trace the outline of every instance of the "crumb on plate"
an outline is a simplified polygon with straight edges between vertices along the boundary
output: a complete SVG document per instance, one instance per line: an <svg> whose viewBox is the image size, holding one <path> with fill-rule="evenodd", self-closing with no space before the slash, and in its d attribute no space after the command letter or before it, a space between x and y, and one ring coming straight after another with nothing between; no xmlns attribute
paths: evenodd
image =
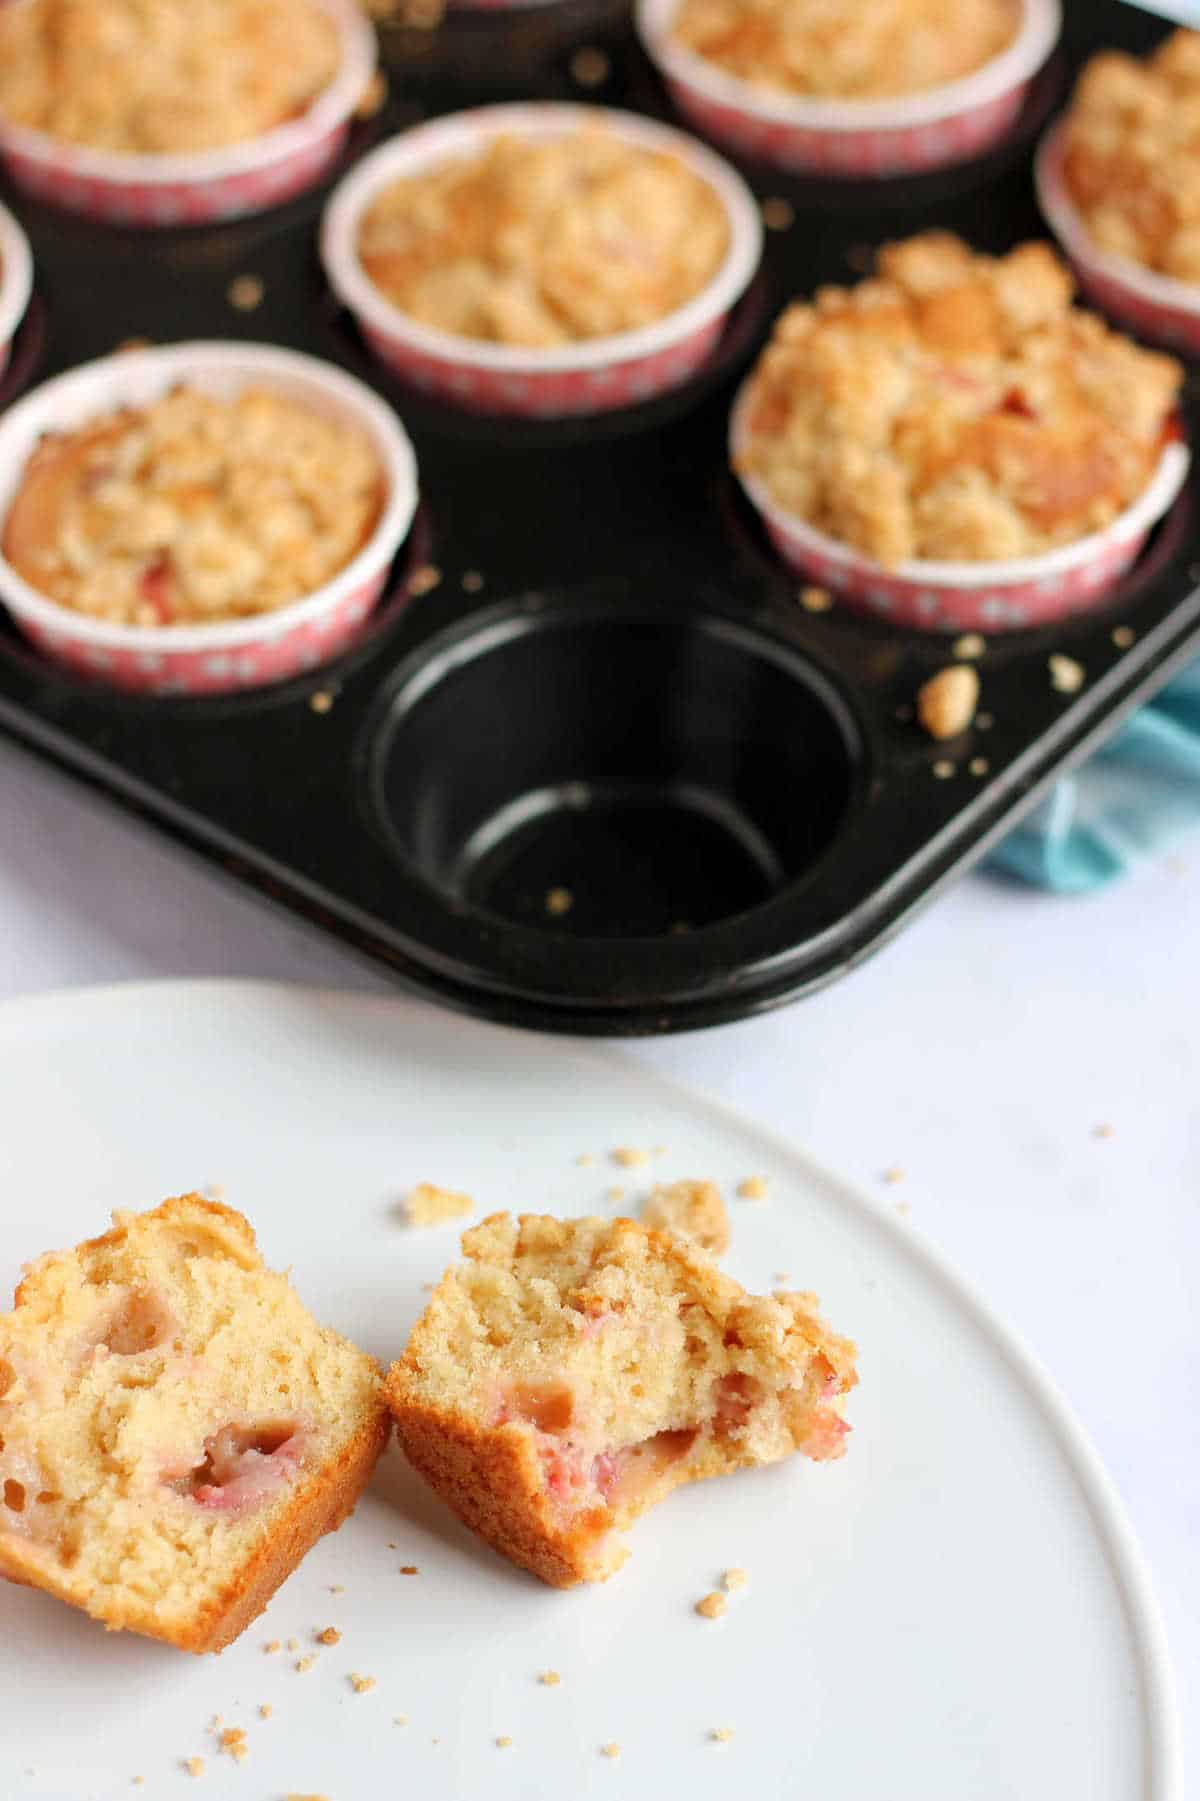
<svg viewBox="0 0 1200 1801"><path fill-rule="evenodd" d="M538 1680L541 1685L549 1687L558 1686L561 1682L561 1675L557 1670L549 1669L539 1673Z"/></svg>
<svg viewBox="0 0 1200 1801"><path fill-rule="evenodd" d="M409 1224L416 1226L436 1225L469 1214L476 1204L469 1196L422 1181L411 1191L406 1202L406 1211Z"/></svg>
<svg viewBox="0 0 1200 1801"><path fill-rule="evenodd" d="M722 1586L728 1593L746 1586L748 1579L748 1573L743 1567L733 1567L724 1571L722 1578Z"/></svg>
<svg viewBox="0 0 1200 1801"><path fill-rule="evenodd" d="M739 1197L744 1199L757 1200L766 1198L769 1187L769 1179L762 1176L752 1176L742 1180L738 1185L736 1191Z"/></svg>
<svg viewBox="0 0 1200 1801"><path fill-rule="evenodd" d="M341 1641L342 1633L336 1627L330 1626L316 1633L316 1642L325 1646L335 1646Z"/></svg>
<svg viewBox="0 0 1200 1801"><path fill-rule="evenodd" d="M220 1736L220 1749L239 1763L245 1761L249 1751L247 1733L243 1727L227 1727L222 1730Z"/></svg>
<svg viewBox="0 0 1200 1801"><path fill-rule="evenodd" d="M643 1148L623 1146L614 1149L610 1154L613 1162L623 1167L636 1167L648 1162L650 1153Z"/></svg>
<svg viewBox="0 0 1200 1801"><path fill-rule="evenodd" d="M372 1691L376 1686L376 1680L375 1676L356 1673L351 1673L349 1677L350 1684L357 1694L363 1694Z"/></svg>
<svg viewBox="0 0 1200 1801"><path fill-rule="evenodd" d="M712 1591L695 1604L695 1612L702 1617L709 1620L715 1620L721 1618L727 1610L728 1603L724 1595L717 1591Z"/></svg>

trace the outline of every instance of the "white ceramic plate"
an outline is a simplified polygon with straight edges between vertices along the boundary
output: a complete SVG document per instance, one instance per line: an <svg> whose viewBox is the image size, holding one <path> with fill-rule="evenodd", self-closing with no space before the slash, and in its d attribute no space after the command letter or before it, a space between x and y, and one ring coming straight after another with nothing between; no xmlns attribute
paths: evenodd
<svg viewBox="0 0 1200 1801"><path fill-rule="evenodd" d="M390 1451L352 1522L317 1548L247 1635L221 1657L199 1660L100 1627L39 1593L0 1592L0 1793L5 1797L329 1797L329 1801L668 1797L801 1801L1183 1801L1164 1644L1137 1553L1101 1471L1044 1376L905 1224L755 1127L610 1056L482 1026L403 1002L214 982L74 993L0 1009L0 1282L10 1286L24 1257L103 1228L111 1207L151 1205L170 1192L219 1182L317 1313L385 1360L399 1350L429 1282L455 1252L456 1228L409 1231L397 1221L396 1202L420 1179L467 1190L486 1209L620 1212L606 1190L695 1174L720 1180L735 1216L731 1271L757 1288L786 1275L818 1291L835 1325L858 1338L862 1367L848 1456L831 1467L802 1462L684 1490L633 1528L631 1561L607 1586L561 1593L543 1587L478 1546ZM751 1576L720 1622L698 1619L692 1606L732 1564ZM218 1751L209 1728L214 1714L248 1731L249 1759L240 1766ZM618 1169L605 1155L615 1145L667 1148L644 1168ZM345 1635L303 1675L293 1667L331 1623ZM752 1173L772 1178L766 1202L732 1199L734 1184ZM292 1637L298 1651L265 1655L265 1642ZM207 1760L201 1783L181 1768L192 1754ZM349 1673L374 1675L376 1688L355 1694Z"/></svg>

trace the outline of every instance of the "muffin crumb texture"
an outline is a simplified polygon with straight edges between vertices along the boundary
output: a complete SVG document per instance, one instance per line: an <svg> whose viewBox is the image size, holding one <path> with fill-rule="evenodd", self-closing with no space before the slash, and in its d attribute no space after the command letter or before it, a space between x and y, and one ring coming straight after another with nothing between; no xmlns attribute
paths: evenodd
<svg viewBox="0 0 1200 1801"><path fill-rule="evenodd" d="M542 350L637 329L677 311L713 279L729 248L730 232L724 204L707 182L674 153L633 144L599 123L544 140L506 134L495 137L483 150L393 182L377 195L362 220L357 249L364 272L390 302L417 322L456 336Z"/></svg>
<svg viewBox="0 0 1200 1801"><path fill-rule="evenodd" d="M464 1261L447 1271L387 1379L388 1398L407 1457L457 1513L499 1551L559 1588L610 1576L628 1555L620 1536L637 1515L685 1482L779 1461L799 1451L820 1461L841 1455L848 1427L841 1410L856 1379L854 1346L822 1322L811 1294L753 1297L688 1241L630 1220L496 1214L463 1235Z"/></svg>
<svg viewBox="0 0 1200 1801"><path fill-rule="evenodd" d="M1117 50L1104 50L1087 62L1076 88L1064 125L1064 180L1092 240L1100 249L1186 283L1200 284L1200 33L1182 28L1163 41L1144 61Z"/></svg>
<svg viewBox="0 0 1200 1801"><path fill-rule="evenodd" d="M783 510L888 569L915 560L998 561L1043 553L1103 529L1139 497L1158 468L1178 402L1183 370L1173 358L1140 347L1072 303L1073 280L1065 266L1045 243L1027 243L998 258L977 254L949 232L931 231L880 250L877 275L850 288L827 287L783 312L740 400L734 466Z"/></svg>
<svg viewBox="0 0 1200 1801"><path fill-rule="evenodd" d="M468 1215L474 1208L475 1203L469 1196L422 1181L411 1191L405 1204L406 1215L410 1224L416 1226L436 1225Z"/></svg>
<svg viewBox="0 0 1200 1801"><path fill-rule="evenodd" d="M729 1247L731 1235L729 1216L717 1186L709 1180L683 1180L672 1184L656 1186L641 1207L641 1220L649 1227L673 1232L715 1256L721 1256Z"/></svg>
<svg viewBox="0 0 1200 1801"><path fill-rule="evenodd" d="M879 100L924 91L965 77L1001 53L1015 38L1021 12L1016 0L957 0L949 8L939 0L770 0L684 0L674 20L673 37L681 45L739 79L766 90L827 99Z"/></svg>
<svg viewBox="0 0 1200 1801"><path fill-rule="evenodd" d="M373 531L383 503L384 481L377 455L363 433L267 388L247 387L231 399L204 392L184 382L145 407L109 413L67 432L47 434L29 458L5 520L0 545L9 563L34 589L60 605L102 622L140 628L203 625L276 611L322 588L357 554Z"/></svg>
<svg viewBox="0 0 1200 1801"><path fill-rule="evenodd" d="M243 1216L194 1194L171 1199L147 1214L117 1213L111 1231L65 1252L50 1252L29 1265L12 1311L0 1319L0 1573L58 1595L112 1629L133 1630L193 1652L220 1650L240 1634L323 1531L333 1529L351 1511L387 1438L387 1421L375 1362L310 1317L286 1277L267 1268ZM238 1727L221 1747L236 1755Z"/></svg>
<svg viewBox="0 0 1200 1801"><path fill-rule="evenodd" d="M337 73L340 56L338 33L328 11L313 0L102 0L27 0L0 8L0 116L12 124L39 131L61 141L109 152L138 155L186 154L222 149L259 136L303 114Z"/></svg>

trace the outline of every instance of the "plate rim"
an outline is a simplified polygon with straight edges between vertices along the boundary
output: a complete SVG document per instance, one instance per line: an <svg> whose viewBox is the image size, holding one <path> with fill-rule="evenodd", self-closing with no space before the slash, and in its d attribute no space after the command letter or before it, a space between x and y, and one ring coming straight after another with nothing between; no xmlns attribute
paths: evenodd
<svg viewBox="0 0 1200 1801"><path fill-rule="evenodd" d="M478 1032L521 1041L531 1049L539 1040L582 1066L616 1069L685 1110L715 1119L766 1147L772 1157L798 1167L840 1205L881 1231L891 1245L915 1263L997 1348L1056 1437L1083 1496L1128 1621L1137 1665L1146 1736L1144 1801L1185 1801L1181 1725L1169 1642L1146 1558L1114 1481L1064 1395L1039 1358L945 1253L908 1221L901 1222L882 1201L818 1161L792 1139L717 1096L639 1062L624 1050L563 1034L531 1032L466 1015L413 996L267 979L232 977L165 977L67 987L0 999L0 1053L13 1032L59 1015L66 1019L84 1010L161 1002L174 993L193 1003L209 998L218 1006L238 999L270 1008L281 997L301 998L350 1010L424 1015L457 1032Z"/></svg>

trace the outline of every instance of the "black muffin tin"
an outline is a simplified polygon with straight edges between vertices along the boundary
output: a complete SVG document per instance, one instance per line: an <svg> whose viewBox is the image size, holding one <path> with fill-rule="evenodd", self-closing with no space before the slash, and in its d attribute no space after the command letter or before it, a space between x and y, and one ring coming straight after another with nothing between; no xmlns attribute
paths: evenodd
<svg viewBox="0 0 1200 1801"><path fill-rule="evenodd" d="M1118 0L1069 4L1065 40L1004 149L948 173L888 183L812 183L746 167L757 193L791 202L795 224L767 234L765 264L707 370L681 393L599 420L530 424L461 415L400 388L370 358L324 288L314 244L325 189L257 219L224 227L143 234L92 226L7 194L34 243L37 292L0 399L131 338L248 337L294 346L349 367L394 403L417 445L423 502L391 590L348 654L301 681L218 699L137 699L58 672L6 625L0 628L0 725L20 741L446 1004L531 1027L592 1033L661 1032L739 1017L803 993L853 966L1006 831L1043 790L1200 647L1200 530L1190 489L1158 530L1131 578L1079 623L992 638L981 663L983 712L966 739L936 746L911 721L916 687L951 657L947 640L887 628L842 609L808 614L725 468L725 426L733 388L786 298L863 273L873 244L938 223L993 251L1040 232L1030 175L1031 149L1085 54L1108 43L1143 51L1166 28ZM358 130L348 161L379 137L429 115L503 97L584 98L668 116L663 94L623 12L594 0L568 0L511 17L454 17L436 33L385 32L393 95L384 113ZM241 315L226 300L231 278L246 272L265 281L262 307ZM1047 671L1051 652L1072 656L1087 673L1079 693L1057 693ZM609 77L585 90L571 71L597 72L580 46L604 51ZM440 583L408 599L406 582L432 564Z"/></svg>

